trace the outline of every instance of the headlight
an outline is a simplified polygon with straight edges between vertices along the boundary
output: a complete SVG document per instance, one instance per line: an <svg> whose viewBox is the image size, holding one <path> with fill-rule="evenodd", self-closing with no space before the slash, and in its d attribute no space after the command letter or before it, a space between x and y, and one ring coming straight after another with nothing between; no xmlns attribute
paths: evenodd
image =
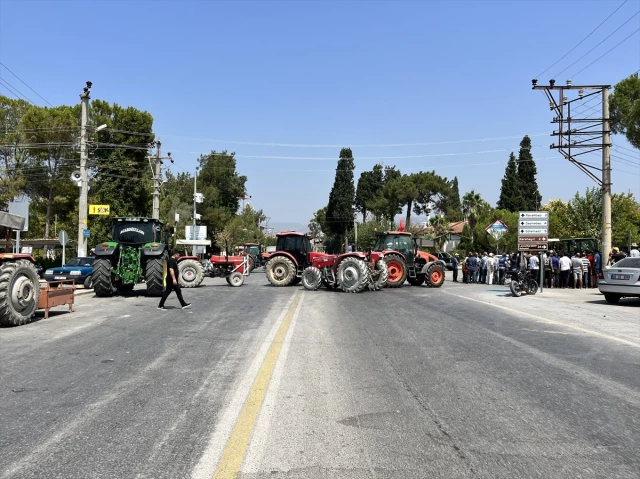
<svg viewBox="0 0 640 479"><path fill-rule="evenodd" d="M51 269L47 269L45 272L45 274L53 274L53 270Z"/></svg>
<svg viewBox="0 0 640 479"><path fill-rule="evenodd" d="M73 276L76 276L81 275L81 271L71 271L69 274Z"/></svg>

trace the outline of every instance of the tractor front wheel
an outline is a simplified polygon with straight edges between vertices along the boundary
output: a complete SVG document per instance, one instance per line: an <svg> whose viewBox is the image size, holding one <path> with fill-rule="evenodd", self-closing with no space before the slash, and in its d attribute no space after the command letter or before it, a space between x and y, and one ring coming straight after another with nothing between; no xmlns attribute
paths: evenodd
<svg viewBox="0 0 640 479"><path fill-rule="evenodd" d="M427 274L428 282L431 287L439 288L443 284L445 277L444 269L441 264L436 263L432 263L427 269Z"/></svg>
<svg viewBox="0 0 640 479"><path fill-rule="evenodd" d="M146 263L145 275L145 279L148 297L159 297L163 295L164 267L164 262L168 259L164 256L149 258Z"/></svg>
<svg viewBox="0 0 640 479"><path fill-rule="evenodd" d="M197 287L202 283L204 276L204 272L202 266L198 261L191 259L186 259L178 263L179 271L178 282L182 288L192 288Z"/></svg>
<svg viewBox="0 0 640 479"><path fill-rule="evenodd" d="M407 279L407 266L405 261L400 255L394 254L388 254L384 259L388 268L388 276L387 287L394 288L401 287Z"/></svg>
<svg viewBox="0 0 640 479"><path fill-rule="evenodd" d="M93 287L95 295L99 297L111 297L115 293L116 289L113 283L112 276L112 264L110 258L96 258L93 264L93 270L92 274L93 282Z"/></svg>
<svg viewBox="0 0 640 479"><path fill-rule="evenodd" d="M337 271L338 282L340 287L344 292L351 293L355 293L360 292L366 288L370 280L368 267L364 261L355 257L346 257L339 265Z"/></svg>
<svg viewBox="0 0 640 479"><path fill-rule="evenodd" d="M313 266L309 266L303 271L301 279L303 287L307 290L314 291L318 289L322 283L321 272L318 268Z"/></svg>
<svg viewBox="0 0 640 479"><path fill-rule="evenodd" d="M31 319L36 309L40 294L39 277L34 265L29 260L19 260L15 262L8 262L0 264L0 324L8 326L16 326L28 323Z"/></svg>
<svg viewBox="0 0 640 479"><path fill-rule="evenodd" d="M288 258L284 256L279 256L269 260L265 267L267 278L272 285L279 287L289 286L289 285L293 284L296 272L296 268L293 262Z"/></svg>
<svg viewBox="0 0 640 479"><path fill-rule="evenodd" d="M234 287L238 287L243 285L244 281L244 275L238 272L234 272L229 275L229 276L227 280L230 286Z"/></svg>

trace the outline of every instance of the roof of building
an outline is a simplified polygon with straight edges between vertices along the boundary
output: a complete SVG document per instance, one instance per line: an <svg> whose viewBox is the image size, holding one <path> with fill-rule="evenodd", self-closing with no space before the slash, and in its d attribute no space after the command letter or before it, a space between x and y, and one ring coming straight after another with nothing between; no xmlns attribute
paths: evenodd
<svg viewBox="0 0 640 479"><path fill-rule="evenodd" d="M468 222L466 221L457 221L459 222L454 222L449 224L449 232L455 234L461 234L464 228L464 226L468 224Z"/></svg>

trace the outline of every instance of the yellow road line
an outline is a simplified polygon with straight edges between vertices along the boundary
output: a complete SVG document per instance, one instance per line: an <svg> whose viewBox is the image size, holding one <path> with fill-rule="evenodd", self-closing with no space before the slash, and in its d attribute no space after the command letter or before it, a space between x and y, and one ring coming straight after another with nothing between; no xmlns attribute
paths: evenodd
<svg viewBox="0 0 640 479"><path fill-rule="evenodd" d="M277 332L267 353L241 411L236 424L224 450L216 472L213 479L235 479L239 472L263 401L283 343L286 336L301 295L301 290L296 295L284 319Z"/></svg>

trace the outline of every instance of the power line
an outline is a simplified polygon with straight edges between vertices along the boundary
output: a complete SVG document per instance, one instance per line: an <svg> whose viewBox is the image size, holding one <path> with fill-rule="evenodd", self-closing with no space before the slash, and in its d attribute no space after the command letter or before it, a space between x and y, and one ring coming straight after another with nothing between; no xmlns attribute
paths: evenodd
<svg viewBox="0 0 640 479"><path fill-rule="evenodd" d="M1 65L15 77L34 93L50 106L52 107L54 106L50 103L38 93L19 77L11 70L4 64L1 61L0 64Z"/></svg>
<svg viewBox="0 0 640 479"><path fill-rule="evenodd" d="M539 77L545 73L571 53L594 33L610 18L621 8L626 4L628 0L626 0L617 8L606 18L593 30L576 45L558 60L548 67L543 71L536 76Z"/></svg>
<svg viewBox="0 0 640 479"><path fill-rule="evenodd" d="M640 14L640 11L638 11L624 23L614 30L611 34L606 37L591 49L578 59L569 65L564 69L555 75L556 78L584 58L612 36L619 32L621 28L631 21L634 18Z"/></svg>
<svg viewBox="0 0 640 479"><path fill-rule="evenodd" d="M625 42L633 36L640 31L640 28L638 28L628 36L626 37L621 41L602 55L577 72L576 73L571 76L575 77L594 64L623 43Z"/></svg>
<svg viewBox="0 0 640 479"><path fill-rule="evenodd" d="M20 99L24 99L30 103L33 103L29 98L14 87L8 82L4 79L0 77L0 82L5 83L4 87L13 92L17 92L16 96L20 98Z"/></svg>

